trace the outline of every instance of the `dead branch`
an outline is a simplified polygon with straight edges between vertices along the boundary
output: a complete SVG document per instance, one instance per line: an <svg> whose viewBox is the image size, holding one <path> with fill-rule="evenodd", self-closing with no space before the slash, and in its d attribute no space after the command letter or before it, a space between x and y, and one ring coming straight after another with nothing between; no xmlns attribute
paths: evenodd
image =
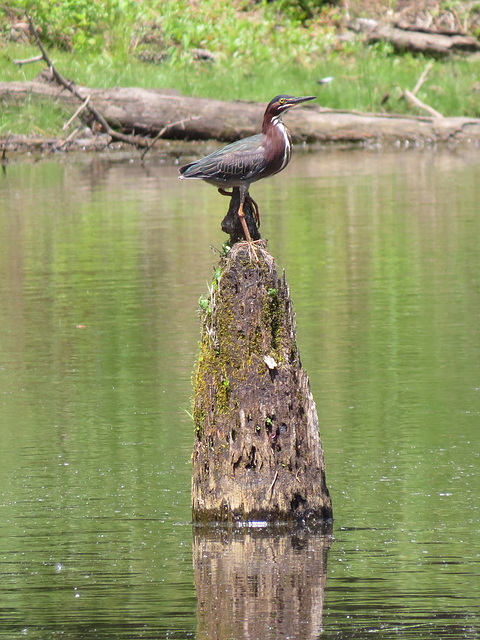
<svg viewBox="0 0 480 640"><path fill-rule="evenodd" d="M404 96L406 100L415 106L427 112L431 115L436 118L443 118L443 115L434 109L417 98L413 93L408 90L404 90Z"/></svg>
<svg viewBox="0 0 480 640"><path fill-rule="evenodd" d="M141 158L143 160L145 156L153 147L160 137L161 138L168 130L168 129L178 125L185 129L185 123L199 118L199 116L192 116L185 119L170 123L162 128L156 135L142 153Z"/></svg>
<svg viewBox="0 0 480 640"><path fill-rule="evenodd" d="M20 69L23 65L38 62L44 59L43 55L39 55L26 59L14 59L13 62L14 64L19 66Z"/></svg>
<svg viewBox="0 0 480 640"><path fill-rule="evenodd" d="M460 32L463 30L463 27L457 11L453 6L451 9L451 12L454 18L457 28Z"/></svg>
<svg viewBox="0 0 480 640"><path fill-rule="evenodd" d="M425 81L433 65L433 61L430 61L427 65L422 73L419 78L414 88L411 93L415 96Z"/></svg>
<svg viewBox="0 0 480 640"><path fill-rule="evenodd" d="M73 82L66 79L59 73L50 58L43 44L30 16L26 15L29 24L30 30L35 39L37 45L41 52L42 58L46 63L51 71L53 77L57 83L72 93L75 97L84 102L84 98L76 88ZM113 140L124 142L140 148L148 148L149 142L144 139L137 136L123 134L112 129L99 111L91 104L87 102L85 106L94 119Z"/></svg>
<svg viewBox="0 0 480 640"><path fill-rule="evenodd" d="M419 90L425 81L429 72L434 62L430 61L425 68L412 91L405 90L402 97L410 104L425 111L431 115L436 118L443 118L443 116L433 108L428 105L420 100L416 95Z"/></svg>
<svg viewBox="0 0 480 640"><path fill-rule="evenodd" d="M74 131L69 134L64 140L60 141L57 147L57 150L60 150L62 148L72 140L80 130L80 127L77 127Z"/></svg>
<svg viewBox="0 0 480 640"><path fill-rule="evenodd" d="M84 102L82 104L75 112L67 122L63 125L62 130L66 130L75 119L76 117L80 115L80 113L84 111L88 104L90 100L90 95L88 95Z"/></svg>

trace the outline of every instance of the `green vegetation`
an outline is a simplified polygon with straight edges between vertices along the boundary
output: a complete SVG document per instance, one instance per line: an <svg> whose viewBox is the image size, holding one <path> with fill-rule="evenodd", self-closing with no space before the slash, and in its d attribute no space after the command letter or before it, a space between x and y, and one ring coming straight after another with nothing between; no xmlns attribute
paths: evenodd
<svg viewBox="0 0 480 640"><path fill-rule="evenodd" d="M317 94L319 103L328 108L377 112L418 113L401 98L403 89L414 87L427 62L422 56L396 55L388 44L366 45L361 35L345 40L338 38L338 29L344 21L341 8L316 0L263 2L250 0L150 0L139 3L135 0L108 0L102 3L89 0L34 0L0 0L0 81L31 80L42 70L42 62L18 67L12 61L38 54L37 49L29 43L25 21L25 10L30 12L57 67L63 75L88 86L130 86L174 88L184 94L218 98L268 101L276 93ZM472 57L436 61L417 97L445 115L480 115L479 60ZM61 109L52 110L33 102L27 105L6 104L0 114L0 136L8 132L57 134L66 117ZM317 81L327 76L334 76L333 82L321 86Z"/></svg>

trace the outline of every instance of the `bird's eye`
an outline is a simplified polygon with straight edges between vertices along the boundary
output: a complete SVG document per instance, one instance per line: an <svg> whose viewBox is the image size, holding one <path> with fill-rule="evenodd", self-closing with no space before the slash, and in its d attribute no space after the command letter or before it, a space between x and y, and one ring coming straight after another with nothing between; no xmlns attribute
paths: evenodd
<svg viewBox="0 0 480 640"><path fill-rule="evenodd" d="M279 100L279 104L283 105L285 103L285 99L284 98L280 98Z"/></svg>

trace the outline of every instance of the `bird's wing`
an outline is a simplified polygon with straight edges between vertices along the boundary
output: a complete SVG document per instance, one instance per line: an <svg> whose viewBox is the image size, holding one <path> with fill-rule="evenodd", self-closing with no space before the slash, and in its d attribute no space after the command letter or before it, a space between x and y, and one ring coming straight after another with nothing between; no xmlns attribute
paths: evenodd
<svg viewBox="0 0 480 640"><path fill-rule="evenodd" d="M183 176L187 178L215 179L219 181L240 178L247 181L265 167L264 150L262 146L263 138L262 133L235 142L197 161L185 166L179 169Z"/></svg>

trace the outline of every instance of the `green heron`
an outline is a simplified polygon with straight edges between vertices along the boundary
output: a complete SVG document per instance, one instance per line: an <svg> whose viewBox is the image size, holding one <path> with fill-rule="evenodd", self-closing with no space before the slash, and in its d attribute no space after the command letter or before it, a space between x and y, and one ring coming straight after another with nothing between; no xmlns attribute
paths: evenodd
<svg viewBox="0 0 480 640"><path fill-rule="evenodd" d="M258 207L249 194L249 188L252 183L282 171L290 161L292 145L291 136L281 117L283 112L301 103L315 99L315 96L301 97L294 97L287 95L279 95L272 99L265 110L261 134L254 135L237 141L196 161L181 167L179 179L192 178L202 179L218 188L219 192L224 195L233 195L224 188L238 188L240 193L240 201L238 212L246 240L251 243L251 237L245 221L243 208L246 199L253 205L257 222L259 223Z"/></svg>

